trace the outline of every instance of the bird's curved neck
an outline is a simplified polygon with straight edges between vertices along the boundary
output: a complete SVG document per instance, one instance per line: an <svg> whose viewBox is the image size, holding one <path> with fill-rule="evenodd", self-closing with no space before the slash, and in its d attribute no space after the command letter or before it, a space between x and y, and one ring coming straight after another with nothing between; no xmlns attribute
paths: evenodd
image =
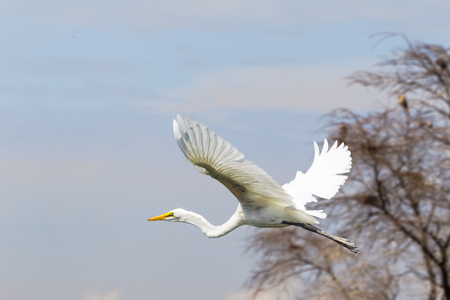
<svg viewBox="0 0 450 300"><path fill-rule="evenodd" d="M189 217L182 221L186 223L191 224L198 227L202 230L204 234L210 238L217 238L227 234L238 227L243 225L243 221L238 212L232 215L228 221L221 225L215 226L211 224L202 216L198 214L193 212L189 212Z"/></svg>

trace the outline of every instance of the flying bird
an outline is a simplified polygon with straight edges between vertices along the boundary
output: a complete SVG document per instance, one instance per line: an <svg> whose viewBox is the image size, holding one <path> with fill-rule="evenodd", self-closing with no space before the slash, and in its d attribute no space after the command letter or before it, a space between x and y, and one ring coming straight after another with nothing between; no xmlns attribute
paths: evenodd
<svg viewBox="0 0 450 300"><path fill-rule="evenodd" d="M238 199L239 204L236 211L227 222L219 226L212 225L202 216L196 213L179 208L152 218L148 221L155 221L159 220L188 223L199 227L208 238L217 238L225 235L244 224L264 228L293 226L298 226L331 239L355 253L359 251L357 246L349 240L328 233L312 225L320 223L315 218L326 218L326 214L321 210L307 210L306 204L317 201L316 197L331 199L348 177L342 174L348 173L351 168L351 156L347 146L342 143L338 146L336 141L330 149L325 138L321 152L318 146L314 141L315 156L313 162L306 174L298 171L294 180L282 186L278 184L263 170L248 160L244 160L244 155L203 123L190 117L176 115L178 119L173 121L174 135L179 147L183 153L199 172L208 175L222 183Z"/></svg>

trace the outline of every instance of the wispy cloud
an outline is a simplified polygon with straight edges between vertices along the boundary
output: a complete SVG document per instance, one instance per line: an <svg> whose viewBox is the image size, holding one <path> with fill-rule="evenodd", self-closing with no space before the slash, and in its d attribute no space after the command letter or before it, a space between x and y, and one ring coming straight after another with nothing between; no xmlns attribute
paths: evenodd
<svg viewBox="0 0 450 300"><path fill-rule="evenodd" d="M95 292L89 292L81 299L86 300L118 300L119 298L119 291L117 290L112 290L103 295Z"/></svg>
<svg viewBox="0 0 450 300"><path fill-rule="evenodd" d="M233 0L229 1L183 0L126 1L122 0L104 1L47 1L44 5L40 2L25 0L10 0L2 2L3 11L13 12L17 16L80 26L119 27L123 24L131 25L141 29L154 29L184 27L202 27L215 30L240 26L249 22L286 25L316 24L321 23L346 22L350 19L365 20L404 21L419 17L423 18L423 6L429 6L430 1L422 0L412 0L406 6L404 1L393 2L385 0L379 1L361 2L353 0L312 2L284 0L285 1L267 0L259 1L255 0L245 1ZM440 10L428 10L427 15L431 18L446 9L450 8L449 2L444 0L437 0L433 2L433 7L440 7ZM420 26L434 26L438 29L437 24L430 24L420 23ZM311 14L311 11L320 11L320 14Z"/></svg>
<svg viewBox="0 0 450 300"><path fill-rule="evenodd" d="M163 110L176 111L206 111L221 108L226 108L258 110L281 110L314 111L321 112L340 107L349 107L353 109L360 109L373 104L379 95L369 94L363 89L355 87L349 88L343 77L348 74L346 70L323 66L301 66L283 65L281 66L243 66L231 68L197 78L195 81L175 92L168 94L166 101L159 100L151 102L151 106L156 106Z"/></svg>

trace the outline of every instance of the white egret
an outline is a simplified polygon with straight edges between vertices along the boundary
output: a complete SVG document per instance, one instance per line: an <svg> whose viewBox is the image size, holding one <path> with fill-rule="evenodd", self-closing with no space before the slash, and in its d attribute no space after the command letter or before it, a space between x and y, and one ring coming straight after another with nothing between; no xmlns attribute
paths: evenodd
<svg viewBox="0 0 450 300"><path fill-rule="evenodd" d="M243 225L250 225L258 227L283 227L293 225L298 226L331 239L355 253L359 251L355 244L346 239L332 235L312 225L320 223L315 218L325 218L326 214L321 210L309 210L304 206L310 202L317 202L315 196L326 199L331 199L348 177L343 175L351 170L351 156L347 146L342 143L338 147L337 142L329 149L326 138L321 152L314 141L315 155L314 160L309 170L305 173L298 171L294 180L282 186L278 184L263 170L249 161L238 150L201 122L189 117L177 115L177 121L173 120L173 127L175 138L180 148L186 157L199 172L208 175L222 183L240 202L236 211L227 222L219 226L212 226L202 215L179 208L150 219L149 221L165 220L165 221L189 223L198 227L210 238L220 237Z"/></svg>

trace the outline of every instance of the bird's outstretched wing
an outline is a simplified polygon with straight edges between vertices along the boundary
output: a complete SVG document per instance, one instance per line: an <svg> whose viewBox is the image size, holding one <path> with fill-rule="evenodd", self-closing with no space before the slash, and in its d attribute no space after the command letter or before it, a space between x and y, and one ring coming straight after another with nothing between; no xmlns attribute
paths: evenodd
<svg viewBox="0 0 450 300"><path fill-rule="evenodd" d="M321 153L318 146L314 141L315 156L313 163L307 172L304 174L298 171L294 180L282 186L294 199L295 205L298 209L304 209L306 203L318 201L314 196L326 199L331 199L338 191L341 185L343 185L347 178L344 174L350 172L352 161L348 147L342 143L338 147L336 141L329 150L327 141L325 138ZM322 211L308 211L308 213L316 217L325 218L326 214Z"/></svg>
<svg viewBox="0 0 450 300"><path fill-rule="evenodd" d="M177 121L174 120L173 124L174 136L180 148L186 157L195 167L201 173L208 175L217 180L227 187L243 205L258 205L258 203L250 203L248 202L263 201L275 202L288 206L292 206L292 197L263 170L249 161L244 159L244 155L213 131L201 122L189 117L177 115ZM251 193L252 197L248 197Z"/></svg>

